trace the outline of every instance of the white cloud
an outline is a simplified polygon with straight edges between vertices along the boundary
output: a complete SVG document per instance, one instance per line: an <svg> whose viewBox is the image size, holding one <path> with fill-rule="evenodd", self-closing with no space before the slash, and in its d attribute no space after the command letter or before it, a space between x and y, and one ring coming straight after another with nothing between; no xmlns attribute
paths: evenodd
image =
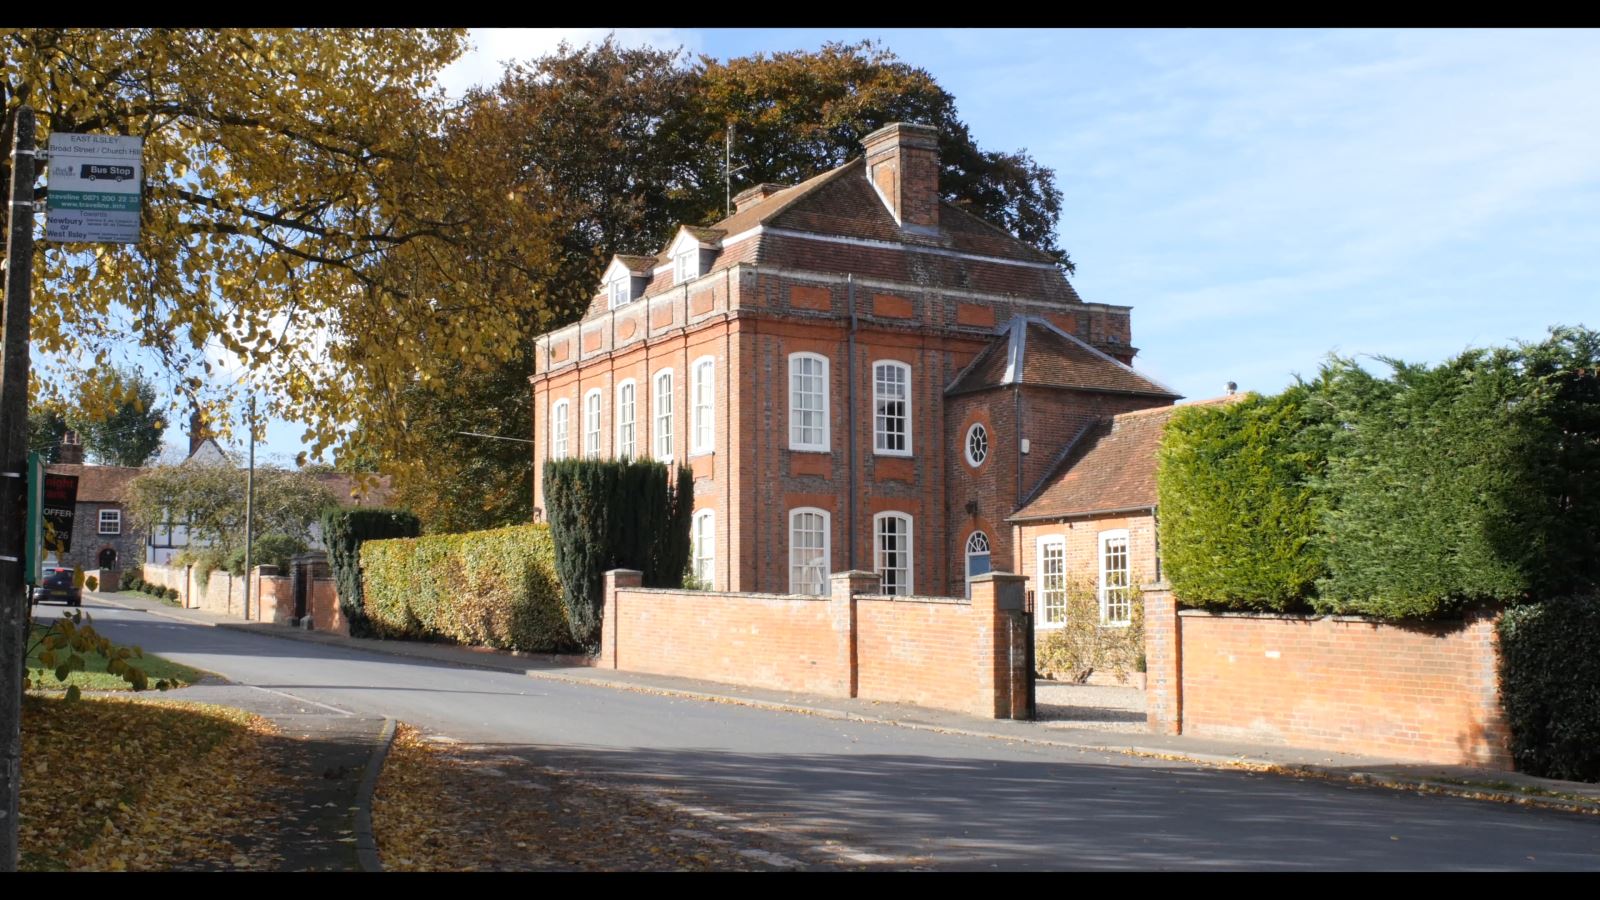
<svg viewBox="0 0 1600 900"><path fill-rule="evenodd" d="M471 87L492 84L499 79L507 62L533 59L553 52L564 42L575 47L600 42L613 33L619 44L628 47L646 46L666 50L686 49L694 53L702 47L698 34L669 28L485 28L470 30L469 43L472 48L440 73L439 81L451 96L460 96Z"/></svg>

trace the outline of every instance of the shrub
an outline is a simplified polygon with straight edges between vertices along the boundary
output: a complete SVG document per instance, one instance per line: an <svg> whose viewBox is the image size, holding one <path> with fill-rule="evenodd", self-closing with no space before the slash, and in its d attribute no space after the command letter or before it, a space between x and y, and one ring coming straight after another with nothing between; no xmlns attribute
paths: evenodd
<svg viewBox="0 0 1600 900"><path fill-rule="evenodd" d="M1081 684L1097 671L1109 671L1120 681L1126 681L1129 672L1143 672L1144 603L1138 589L1134 586L1131 621L1127 626L1101 626L1098 592L1092 580L1069 581L1067 588L1065 623L1059 628L1042 631L1036 648L1035 668L1045 676Z"/></svg>
<svg viewBox="0 0 1600 900"><path fill-rule="evenodd" d="M1184 605L1281 611L1303 606L1326 567L1315 539L1323 500L1313 484L1326 459L1307 417L1306 401L1313 388L1300 384L1273 398L1250 394L1234 403L1179 409L1169 420L1158 456L1159 536L1166 575Z"/></svg>
<svg viewBox="0 0 1600 900"><path fill-rule="evenodd" d="M304 553L307 547L305 540L281 533L274 533L261 536L252 543L251 566L272 565L286 572L292 557ZM236 576L244 575L245 551L243 547L239 547L230 553L227 560L227 570Z"/></svg>
<svg viewBox="0 0 1600 900"><path fill-rule="evenodd" d="M678 467L675 486L669 483L668 467L657 461L566 460L546 461L543 480L556 561L574 644L591 650L600 639L601 579L606 570L620 567L640 570L644 586L679 587L688 561L693 500L693 475L687 468Z"/></svg>
<svg viewBox="0 0 1600 900"><path fill-rule="evenodd" d="M123 590L139 590L138 585L143 583L142 574L142 568L138 567L133 567L122 572L120 578L120 588Z"/></svg>
<svg viewBox="0 0 1600 900"><path fill-rule="evenodd" d="M1388 359L1391 376L1380 380L1339 359L1324 370L1329 417L1341 426L1332 430L1326 484L1331 499L1324 542L1330 571L1319 587L1321 610L1399 618L1447 615L1469 603L1513 601L1587 590L1600 574L1600 493L1591 488L1600 478L1600 351L1600 334L1560 328L1543 344L1467 352L1435 367L1415 366Z"/></svg>
<svg viewBox="0 0 1600 900"><path fill-rule="evenodd" d="M322 540L328 548L329 564L336 582L340 607L353 636L369 636L373 633L365 611L360 556L361 546L368 540L414 537L421 533L420 523L416 516L406 510L379 508L328 508L322 515Z"/></svg>
<svg viewBox="0 0 1600 900"><path fill-rule="evenodd" d="M98 577L93 575L88 575L85 579L85 588L91 591L97 591L99 587Z"/></svg>
<svg viewBox="0 0 1600 900"><path fill-rule="evenodd" d="M574 649L555 567L555 550L548 525L529 525L460 534L366 541L362 546L360 559L368 621L374 633L384 638L441 639L466 644L532 652L547 652Z"/></svg>
<svg viewBox="0 0 1600 900"><path fill-rule="evenodd" d="M1540 604L1507 609L1499 624L1501 693L1512 737L1511 751L1519 771L1543 777L1600 782L1600 657L1595 651L1600 645L1600 595L1555 597Z"/></svg>

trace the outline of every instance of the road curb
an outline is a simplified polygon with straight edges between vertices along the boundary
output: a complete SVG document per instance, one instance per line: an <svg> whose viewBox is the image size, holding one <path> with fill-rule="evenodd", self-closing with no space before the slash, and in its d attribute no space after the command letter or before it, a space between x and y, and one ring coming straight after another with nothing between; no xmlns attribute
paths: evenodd
<svg viewBox="0 0 1600 900"><path fill-rule="evenodd" d="M395 739L397 720L386 716L379 740L370 757L358 789L356 805L355 832L357 854L362 870L368 872L382 872L383 868L372 828L372 805L377 783L384 763Z"/></svg>
<svg viewBox="0 0 1600 900"><path fill-rule="evenodd" d="M994 731L917 722L834 709L668 687L653 686L596 677L579 677L536 669L518 669L469 660L443 660L428 654L408 652L403 648L355 646L339 635L269 631L243 623L217 622L215 627L302 641L340 645L381 654L427 660L566 683L741 706L855 722L1093 752L1190 763L1213 768L1239 770L1417 792L1583 814L1600 815L1600 802L1561 796L1544 796L1490 787L1307 764L1281 763L1265 759L1163 748L1113 746L1044 736L1008 734Z"/></svg>

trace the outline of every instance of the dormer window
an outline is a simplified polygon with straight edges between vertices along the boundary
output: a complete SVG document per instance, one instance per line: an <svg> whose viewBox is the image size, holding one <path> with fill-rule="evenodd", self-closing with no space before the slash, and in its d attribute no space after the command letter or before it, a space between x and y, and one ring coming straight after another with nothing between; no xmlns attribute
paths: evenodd
<svg viewBox="0 0 1600 900"><path fill-rule="evenodd" d="M631 301L630 279L625 276L613 280L609 283L608 288L610 303L610 308L615 309L624 305Z"/></svg>
<svg viewBox="0 0 1600 900"><path fill-rule="evenodd" d="M699 255L698 248L692 246L681 251L674 257L675 273L674 283L679 284L684 283L699 276Z"/></svg>

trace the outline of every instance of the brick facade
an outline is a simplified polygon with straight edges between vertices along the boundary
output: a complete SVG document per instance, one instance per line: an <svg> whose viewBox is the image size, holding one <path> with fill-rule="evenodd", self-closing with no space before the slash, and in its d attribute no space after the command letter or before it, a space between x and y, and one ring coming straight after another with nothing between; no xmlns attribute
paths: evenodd
<svg viewBox="0 0 1600 900"><path fill-rule="evenodd" d="M614 307L604 284L581 321L538 338L533 373L535 508L544 509L542 463L558 454L554 413L565 402L567 457L585 454L585 398L599 391L599 457L620 456L617 412L621 385L633 383L634 454L657 458L659 412L654 380L671 373L671 459L694 469L697 511L714 515L713 587L718 591L784 593L791 591L791 514L802 507L827 513L827 572L875 568L875 517L891 511L911 518L909 592L921 595L964 595L967 540L982 529L1002 570L1013 539L1003 522L1046 472L1052 456L1088 421L1120 411L1171 402L1174 395L1114 360L1132 360L1127 308L1083 302L1049 257L937 198L937 135L920 126L897 125L868 136L867 156L795 187L769 186L745 194L737 212L714 228L684 228L657 258L619 257L606 272L632 299ZM999 376L950 392L979 354L1010 341L1023 320L1032 328L1070 327L1077 368L1066 374ZM791 446L791 378L796 353L826 360L826 446L816 450ZM879 452L874 435L874 367L891 361L909 367L909 453ZM693 365L708 358L715 372L711 447L691 452ZM979 419L990 429L992 453L976 470L962 461L966 427ZM679 283L671 250L698 251L701 273Z"/></svg>

